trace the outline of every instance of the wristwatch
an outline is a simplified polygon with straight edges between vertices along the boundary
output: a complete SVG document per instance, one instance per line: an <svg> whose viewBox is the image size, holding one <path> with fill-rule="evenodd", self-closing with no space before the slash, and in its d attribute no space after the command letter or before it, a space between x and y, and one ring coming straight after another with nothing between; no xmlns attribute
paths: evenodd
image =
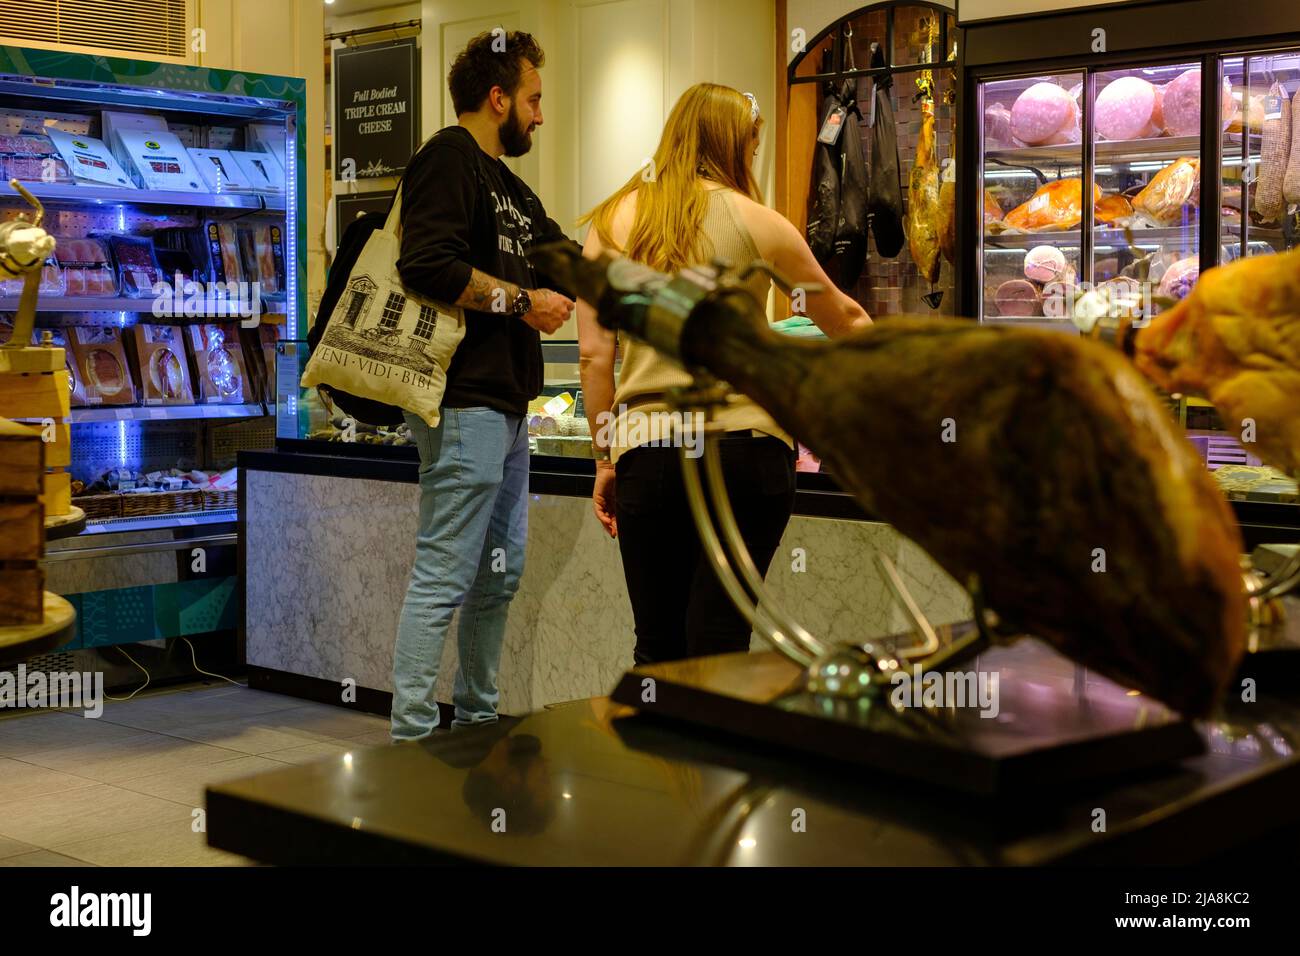
<svg viewBox="0 0 1300 956"><path fill-rule="evenodd" d="M520 289L513 301L511 307L511 314L516 317L523 316L532 310L532 302L528 290Z"/></svg>

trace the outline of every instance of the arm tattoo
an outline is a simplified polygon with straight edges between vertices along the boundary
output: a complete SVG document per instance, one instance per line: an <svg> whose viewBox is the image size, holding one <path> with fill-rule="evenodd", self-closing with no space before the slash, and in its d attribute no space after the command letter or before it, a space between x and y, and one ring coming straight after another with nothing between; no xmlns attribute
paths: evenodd
<svg viewBox="0 0 1300 956"><path fill-rule="evenodd" d="M503 313L507 312L519 291L519 286L497 279L482 272L473 268L470 280L454 304L478 311Z"/></svg>

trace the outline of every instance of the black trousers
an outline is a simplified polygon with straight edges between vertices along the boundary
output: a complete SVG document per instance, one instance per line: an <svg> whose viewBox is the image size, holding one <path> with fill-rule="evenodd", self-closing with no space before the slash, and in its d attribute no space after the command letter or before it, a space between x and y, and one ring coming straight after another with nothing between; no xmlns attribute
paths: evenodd
<svg viewBox="0 0 1300 956"><path fill-rule="evenodd" d="M727 596L703 552L686 498L679 449L642 446L622 454L616 466L616 512L619 546L635 624L635 662L640 664L748 650L751 629ZM765 575L792 513L795 487L795 453L779 439L747 433L722 439L721 452L725 481L742 536L759 571Z"/></svg>

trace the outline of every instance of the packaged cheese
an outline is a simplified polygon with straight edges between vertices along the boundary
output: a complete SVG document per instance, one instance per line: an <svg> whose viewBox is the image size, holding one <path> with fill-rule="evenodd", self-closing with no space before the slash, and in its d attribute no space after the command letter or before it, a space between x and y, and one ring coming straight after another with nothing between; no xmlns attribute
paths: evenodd
<svg viewBox="0 0 1300 956"><path fill-rule="evenodd" d="M74 327L69 330L69 335L80 374L85 387L86 405L135 405L137 399L119 329L115 327Z"/></svg>
<svg viewBox="0 0 1300 956"><path fill-rule="evenodd" d="M199 400L204 403L244 404L250 400L250 387L248 383L247 366L241 349L238 326L234 323L196 325L188 328L188 337L198 375Z"/></svg>
<svg viewBox="0 0 1300 956"><path fill-rule="evenodd" d="M144 405L176 405L193 404L194 400L182 332L179 326L141 324L133 329L139 379L141 383L142 401Z"/></svg>

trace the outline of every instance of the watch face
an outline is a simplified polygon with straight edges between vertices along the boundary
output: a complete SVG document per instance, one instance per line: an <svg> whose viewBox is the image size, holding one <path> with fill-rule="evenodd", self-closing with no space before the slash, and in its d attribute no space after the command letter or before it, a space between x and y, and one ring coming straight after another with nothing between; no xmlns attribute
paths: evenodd
<svg viewBox="0 0 1300 956"><path fill-rule="evenodd" d="M525 290L521 290L516 297L513 304L514 315L523 315L530 311L532 307L530 294Z"/></svg>

